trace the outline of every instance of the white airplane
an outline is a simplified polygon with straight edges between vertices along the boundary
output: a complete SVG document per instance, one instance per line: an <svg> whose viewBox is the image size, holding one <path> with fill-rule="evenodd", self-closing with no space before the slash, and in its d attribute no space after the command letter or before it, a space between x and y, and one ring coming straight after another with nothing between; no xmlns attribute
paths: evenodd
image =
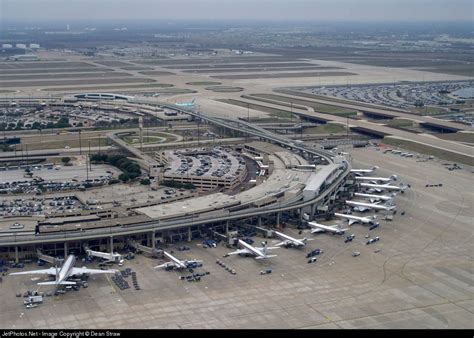
<svg viewBox="0 0 474 338"><path fill-rule="evenodd" d="M36 284L41 285L53 285L57 287L60 285L74 285L77 283L72 281L67 281L67 279L71 277L76 275L89 274L114 274L118 271L114 270L108 270L90 269L85 267L79 268L74 267L77 258L73 255L69 255L60 268L56 267L52 267L48 269L36 270L21 272L14 273L10 273L10 275L42 274L47 275L52 275L56 276L56 280L49 282L41 282Z"/></svg>
<svg viewBox="0 0 474 338"><path fill-rule="evenodd" d="M363 198L367 198L369 199L371 203L373 203L380 200L385 201L391 200L397 195L394 193L391 195L378 195L372 194L358 193L354 193L354 196L363 197Z"/></svg>
<svg viewBox="0 0 474 338"><path fill-rule="evenodd" d="M197 99L193 98L194 99L190 102L175 103L176 106L182 107L193 108L195 105L195 100Z"/></svg>
<svg viewBox="0 0 474 338"><path fill-rule="evenodd" d="M334 215L337 217L339 217L347 219L349 223L347 224L351 225L355 223L361 223L373 225L377 223L375 221L376 217L375 215L371 216L367 216L363 217L345 214L335 213Z"/></svg>
<svg viewBox="0 0 474 338"><path fill-rule="evenodd" d="M251 246L251 245L241 240L238 240L238 245L244 248L227 254L225 256L240 254L247 254L254 255L256 259L265 259L273 257L275 257L278 255L267 255L267 250L279 249L278 248L280 247L269 247L267 246L267 242L262 242L262 247L260 248Z"/></svg>
<svg viewBox="0 0 474 338"><path fill-rule="evenodd" d="M109 262L119 263L123 263L124 261L123 256L118 253L108 253L90 250L91 249L86 248L85 250L88 256L101 258Z"/></svg>
<svg viewBox="0 0 474 338"><path fill-rule="evenodd" d="M278 246L289 246L300 247L305 246L307 241L312 239L302 238L304 239L297 239L282 233L275 231L274 232L275 234L282 239L283 239L283 241L275 245Z"/></svg>
<svg viewBox="0 0 474 338"><path fill-rule="evenodd" d="M390 183L384 184L364 183L360 183L361 188L362 187L371 188L374 190L379 192L385 190L396 190L404 192L403 191L408 187L402 184L401 184L398 186L388 184Z"/></svg>
<svg viewBox="0 0 474 338"><path fill-rule="evenodd" d="M379 168L378 166L374 166L370 169L351 169L350 172L354 173L358 176L363 175L361 174L371 173L375 170Z"/></svg>
<svg viewBox="0 0 474 338"><path fill-rule="evenodd" d="M313 228L310 233L330 232L334 234L342 235L348 228L343 229L338 225L324 225L314 222L308 222L308 225Z"/></svg>
<svg viewBox="0 0 474 338"><path fill-rule="evenodd" d="M391 182L392 180L395 181L397 180L397 176L395 175L393 175L389 177L379 177L361 176L355 177L356 180L360 180L374 182L380 181L381 182Z"/></svg>
<svg viewBox="0 0 474 338"><path fill-rule="evenodd" d="M394 209L397 207L394 205L392 205L392 201L390 200L383 204L380 204L380 202L370 203L359 202L359 201L346 200L345 203L354 207L355 210L362 212L373 209L376 210L384 210L389 211Z"/></svg>
<svg viewBox="0 0 474 338"><path fill-rule="evenodd" d="M164 255L171 261L154 267L155 269L164 268L189 269L187 268L189 268L196 264L200 264L203 262L199 260L179 260L179 259L164 251Z"/></svg>

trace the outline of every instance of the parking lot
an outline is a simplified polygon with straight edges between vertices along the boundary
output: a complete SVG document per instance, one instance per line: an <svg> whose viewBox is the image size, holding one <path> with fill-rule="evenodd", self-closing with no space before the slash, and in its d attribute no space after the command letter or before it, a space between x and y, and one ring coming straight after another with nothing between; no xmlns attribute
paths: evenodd
<svg viewBox="0 0 474 338"><path fill-rule="evenodd" d="M422 103L429 106L438 106L455 104L457 99L449 94L454 91L471 86L471 82L446 82L444 83L419 83L374 85L338 86L319 87L308 89L308 91L314 94L331 96L368 103L378 104L405 109L412 108L417 104Z"/></svg>
<svg viewBox="0 0 474 338"><path fill-rule="evenodd" d="M178 150L167 152L167 154L170 158L170 164L166 170L167 174L182 175L189 175L220 178L221 177L234 177L239 169L242 171L245 165L245 161L239 156L237 157L231 154L231 150L219 147L215 147L211 149L192 149Z"/></svg>
<svg viewBox="0 0 474 338"><path fill-rule="evenodd" d="M57 192L67 190L77 189L87 186L98 186L107 184L112 177L118 177L119 171L113 167L105 165L94 165L92 170L87 170L86 165L77 165L68 167L58 165L50 168L38 167L32 167L31 176L26 175L25 171L18 169L1 171L0 180L0 192L4 194L15 193L35 193L41 191Z"/></svg>
<svg viewBox="0 0 474 338"><path fill-rule="evenodd" d="M44 168L32 169L33 177L39 177L45 181L58 182L64 182L76 180L81 181L88 179L96 179L110 175L114 176L119 174L119 171L115 167L104 165L93 165L91 170L86 170L86 165L64 166L58 165L50 169ZM24 177L25 173L23 170L7 170L1 172L0 179L0 183L3 183L15 181L31 181L33 178Z"/></svg>

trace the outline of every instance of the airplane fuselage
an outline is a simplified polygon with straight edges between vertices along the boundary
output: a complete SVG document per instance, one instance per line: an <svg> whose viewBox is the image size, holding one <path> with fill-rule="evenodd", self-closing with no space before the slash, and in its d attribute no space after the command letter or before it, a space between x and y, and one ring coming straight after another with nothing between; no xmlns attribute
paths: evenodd
<svg viewBox="0 0 474 338"><path fill-rule="evenodd" d="M377 189L386 190L403 190L403 188L399 186L389 185L384 185L368 183L361 183L360 185L363 187L373 188Z"/></svg>
<svg viewBox="0 0 474 338"><path fill-rule="evenodd" d="M292 242L290 243L296 246L304 246L305 244L305 243L299 240L282 233L275 231L275 234L279 237L287 241Z"/></svg>
<svg viewBox="0 0 474 338"><path fill-rule="evenodd" d="M346 204L354 206L360 206L372 209L379 210L391 210L395 208L395 206L388 206L384 205L367 203L352 201L345 201Z"/></svg>
<svg viewBox="0 0 474 338"><path fill-rule="evenodd" d="M364 223L373 223L373 219L368 217L362 217L350 215L335 213L334 215L338 217L345 218L351 220L358 221Z"/></svg>
<svg viewBox="0 0 474 338"><path fill-rule="evenodd" d="M393 196L383 195L366 194L362 193L354 193L355 196L369 198L374 198L372 199L387 201L393 199Z"/></svg>
<svg viewBox="0 0 474 338"><path fill-rule="evenodd" d="M382 177L375 177L363 176L359 176L354 178L357 180L370 181L390 182L393 180L393 179L389 177L388 178Z"/></svg>
<svg viewBox="0 0 474 338"><path fill-rule="evenodd" d="M175 264L175 267L185 269L187 268L186 264L185 264L181 261L175 257L170 254L166 252L164 252L164 255L169 259Z"/></svg>
<svg viewBox="0 0 474 338"><path fill-rule="evenodd" d="M249 244L241 240L239 240L238 243L245 248L251 252L255 255L259 257L265 258L265 254L259 250L255 248Z"/></svg>
<svg viewBox="0 0 474 338"><path fill-rule="evenodd" d="M57 279L57 284L62 284L60 283L64 281L69 277L70 277L71 272L75 264L76 259L74 255L69 255L61 267L58 272Z"/></svg>
<svg viewBox="0 0 474 338"><path fill-rule="evenodd" d="M344 231L338 228L334 225L335 226L328 226L324 225L314 222L309 222L308 224L314 228L329 232L336 233L336 234L343 233Z"/></svg>

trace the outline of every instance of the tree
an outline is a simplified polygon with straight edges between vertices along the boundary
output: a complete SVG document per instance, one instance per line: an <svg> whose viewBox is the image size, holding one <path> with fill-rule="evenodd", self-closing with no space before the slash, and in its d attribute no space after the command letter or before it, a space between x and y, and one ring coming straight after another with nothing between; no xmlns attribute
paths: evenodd
<svg viewBox="0 0 474 338"><path fill-rule="evenodd" d="M71 158L69 157L62 157L61 159L62 163L66 164L70 162L71 160Z"/></svg>
<svg viewBox="0 0 474 338"><path fill-rule="evenodd" d="M130 178L128 174L126 173L122 173L118 176L118 180L119 178L122 182L126 182L130 180Z"/></svg>
<svg viewBox="0 0 474 338"><path fill-rule="evenodd" d="M150 185L151 183L150 179L146 178L143 179L139 182L143 185Z"/></svg>

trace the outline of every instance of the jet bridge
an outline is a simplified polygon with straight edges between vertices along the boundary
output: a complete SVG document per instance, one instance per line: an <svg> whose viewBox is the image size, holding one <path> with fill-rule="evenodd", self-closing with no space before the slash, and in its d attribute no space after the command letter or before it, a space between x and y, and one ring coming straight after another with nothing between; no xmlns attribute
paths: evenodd
<svg viewBox="0 0 474 338"><path fill-rule="evenodd" d="M110 253L96 251L92 250L86 245L85 244L84 249L84 250L89 257L95 257L104 259L109 262L119 263L123 263L123 256L117 253L112 252Z"/></svg>
<svg viewBox="0 0 474 338"><path fill-rule="evenodd" d="M128 243L128 245L139 251L144 252L152 256L153 257L162 257L163 255L163 250L158 249L151 247L146 246L139 243L133 240L129 240Z"/></svg>
<svg viewBox="0 0 474 338"><path fill-rule="evenodd" d="M64 259L59 259L55 257L44 254L38 248L37 253L38 259L49 263L55 265L60 265L63 263Z"/></svg>

